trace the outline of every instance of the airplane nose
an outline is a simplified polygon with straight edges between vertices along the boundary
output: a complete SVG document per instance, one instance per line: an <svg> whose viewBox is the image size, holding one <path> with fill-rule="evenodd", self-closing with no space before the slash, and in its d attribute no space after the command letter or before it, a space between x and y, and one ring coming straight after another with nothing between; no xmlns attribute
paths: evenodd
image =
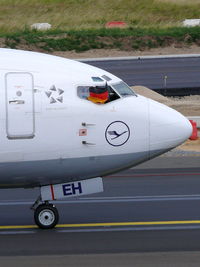
<svg viewBox="0 0 200 267"><path fill-rule="evenodd" d="M175 110L157 102L149 99L149 105L150 127L150 157L158 155L175 147L179 145L185 141L191 136L192 132L192 128L191 124L188 119L181 114Z"/></svg>

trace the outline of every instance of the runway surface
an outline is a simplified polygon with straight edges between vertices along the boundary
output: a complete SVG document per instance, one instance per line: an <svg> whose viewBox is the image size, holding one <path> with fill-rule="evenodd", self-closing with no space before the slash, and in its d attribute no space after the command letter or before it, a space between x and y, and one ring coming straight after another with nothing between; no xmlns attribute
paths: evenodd
<svg viewBox="0 0 200 267"><path fill-rule="evenodd" d="M199 236L200 232L200 176L199 157L181 157L182 166L180 166L180 158L173 158L161 157L146 164L152 166L148 170L143 163L140 168L132 169L104 178L104 193L72 199L65 201L58 201L57 206L60 213L60 221L58 227L52 230L38 230L34 225L32 211L28 209L38 194L38 190L1 190L0 201L0 256L50 255L85 254L99 254L143 252L190 251L200 250Z"/></svg>
<svg viewBox="0 0 200 267"><path fill-rule="evenodd" d="M146 86L151 89L161 89L158 91L162 92L167 88L167 95L187 94L188 90L187 89L194 94L200 94L200 57L191 57L183 58L185 57L179 58L165 58L143 59L118 60L96 61L91 61L85 62L92 65L106 70L114 74L122 79L131 86L138 85ZM181 88L186 88L186 91L182 90ZM172 89L176 88L176 90Z"/></svg>

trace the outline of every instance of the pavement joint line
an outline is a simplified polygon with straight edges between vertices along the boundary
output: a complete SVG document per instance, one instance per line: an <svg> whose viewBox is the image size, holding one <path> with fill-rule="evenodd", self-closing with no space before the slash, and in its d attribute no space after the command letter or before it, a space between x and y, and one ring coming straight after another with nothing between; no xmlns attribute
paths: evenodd
<svg viewBox="0 0 200 267"><path fill-rule="evenodd" d="M191 225L196 224L200 224L200 220L183 220L181 221L158 221L138 222L118 222L98 223L91 223L71 224L59 224L54 228L79 228L84 227L82 228L89 227L106 227L125 226L149 226L168 225L186 225L190 224ZM24 229L39 229L38 226L34 225L1 225L0 228L0 230L14 230L19 229L17 230Z"/></svg>

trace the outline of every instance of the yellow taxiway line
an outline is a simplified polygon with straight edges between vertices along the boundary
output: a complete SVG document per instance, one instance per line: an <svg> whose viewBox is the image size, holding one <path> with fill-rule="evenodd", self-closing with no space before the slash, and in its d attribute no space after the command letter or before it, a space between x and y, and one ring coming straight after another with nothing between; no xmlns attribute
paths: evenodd
<svg viewBox="0 0 200 267"><path fill-rule="evenodd" d="M185 224L200 224L200 220L190 220L186 221L159 221L141 222L120 222L102 223L94 223L76 224L60 224L55 227L61 228L76 227L99 227L97 226L105 227L122 226L136 226L161 225L168 225Z"/></svg>
<svg viewBox="0 0 200 267"><path fill-rule="evenodd" d="M159 221L139 222L118 222L98 223L91 223L71 224L59 224L55 227L58 228L72 228L91 227L106 227L125 226L149 226L168 225L183 225L192 224L190 225L196 224L200 224L200 220L184 220L180 221ZM3 225L5 226L0 226L0 230L11 229L9 230L22 229L35 229L39 228L35 225Z"/></svg>

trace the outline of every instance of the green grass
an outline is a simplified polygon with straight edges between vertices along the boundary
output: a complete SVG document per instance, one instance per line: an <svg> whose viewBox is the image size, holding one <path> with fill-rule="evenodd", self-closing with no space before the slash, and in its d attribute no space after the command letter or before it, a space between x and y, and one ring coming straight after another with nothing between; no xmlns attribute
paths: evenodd
<svg viewBox="0 0 200 267"><path fill-rule="evenodd" d="M109 49L114 48L124 50L142 50L152 48L168 46L174 44L189 45L193 43L200 45L200 27L189 28L183 27L161 28L131 28L123 29L104 29L106 28L98 29L76 30L63 31L61 30L52 30L44 32L26 29L23 31L19 31L14 33L0 34L1 43L3 47L6 47L39 51L68 51L73 50L80 52L92 49L98 49L102 48Z"/></svg>
<svg viewBox="0 0 200 267"><path fill-rule="evenodd" d="M179 43L184 44L200 43L200 27L188 28L181 27L181 21L187 18L199 18L200 0L39 0L0 0L0 47L6 47L44 51L59 51L74 50L78 52L85 51L90 49L111 48L126 50L146 49ZM123 29L105 29L105 22L119 20L127 22L129 28ZM37 22L46 22L52 24L52 28L50 31L42 32L30 30L30 26Z"/></svg>
<svg viewBox="0 0 200 267"><path fill-rule="evenodd" d="M75 29L102 28L106 22L114 20L121 20L127 22L130 27L160 27L179 26L182 20L186 18L199 18L200 2L199 0L131 0L39 0L0 0L0 32L8 33L9 32L15 32L18 30L22 30L26 27L30 27L33 23L40 22L47 22L53 25L53 29L60 29L64 30Z"/></svg>

